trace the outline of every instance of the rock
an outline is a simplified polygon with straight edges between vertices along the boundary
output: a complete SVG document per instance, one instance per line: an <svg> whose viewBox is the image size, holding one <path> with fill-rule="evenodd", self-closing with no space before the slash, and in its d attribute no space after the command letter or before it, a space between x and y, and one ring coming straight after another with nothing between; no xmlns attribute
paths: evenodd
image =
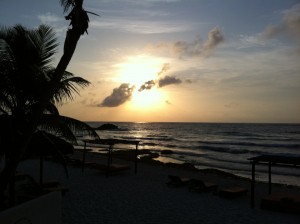
<svg viewBox="0 0 300 224"><path fill-rule="evenodd" d="M161 152L159 153L164 154L172 154L174 152L171 150L161 150Z"/></svg>
<svg viewBox="0 0 300 224"><path fill-rule="evenodd" d="M119 129L119 127L113 124L111 124L107 123L109 124L104 124L102 125L97 128L94 129L98 130L115 130Z"/></svg>

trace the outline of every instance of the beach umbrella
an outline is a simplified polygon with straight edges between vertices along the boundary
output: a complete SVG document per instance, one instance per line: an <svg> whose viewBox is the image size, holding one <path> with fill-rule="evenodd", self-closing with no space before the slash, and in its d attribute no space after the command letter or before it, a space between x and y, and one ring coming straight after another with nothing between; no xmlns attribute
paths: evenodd
<svg viewBox="0 0 300 224"><path fill-rule="evenodd" d="M54 135L43 131L38 131L36 132L35 132L32 138L25 155L23 159L28 159L34 157L39 157L40 159L40 182L42 185L43 181L43 167L44 157L50 156L56 158L61 162L64 167L65 171L68 177L68 175L67 168L65 158L64 160L64 155L73 154L74 150L74 148L72 144L66 141L65 140Z"/></svg>

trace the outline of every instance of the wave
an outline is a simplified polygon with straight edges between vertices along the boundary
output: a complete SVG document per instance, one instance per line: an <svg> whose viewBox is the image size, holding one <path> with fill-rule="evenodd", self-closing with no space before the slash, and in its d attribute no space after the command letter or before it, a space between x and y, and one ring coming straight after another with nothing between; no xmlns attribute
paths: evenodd
<svg viewBox="0 0 300 224"><path fill-rule="evenodd" d="M166 141L170 141L177 140L173 137L168 136L170 135L147 135L146 137L142 137L141 139L148 140L157 140Z"/></svg>
<svg viewBox="0 0 300 224"><path fill-rule="evenodd" d="M219 152L223 153L238 154L246 154L253 153L255 152L250 150L244 149L236 149L225 147L208 146L199 146L198 149L203 149L211 151Z"/></svg>
<svg viewBox="0 0 300 224"><path fill-rule="evenodd" d="M260 138L258 137L263 137L263 135L259 134L248 133L235 131L225 131L221 132L217 132L217 134L219 134L223 136L238 136L242 137L244 136L255 137Z"/></svg>
<svg viewBox="0 0 300 224"><path fill-rule="evenodd" d="M224 145L241 146L249 146L254 147L277 148L300 148L300 144L294 143L287 144L279 143L262 143L244 142L230 142L222 141L224 142L212 141L199 141L197 142L201 144L212 145Z"/></svg>

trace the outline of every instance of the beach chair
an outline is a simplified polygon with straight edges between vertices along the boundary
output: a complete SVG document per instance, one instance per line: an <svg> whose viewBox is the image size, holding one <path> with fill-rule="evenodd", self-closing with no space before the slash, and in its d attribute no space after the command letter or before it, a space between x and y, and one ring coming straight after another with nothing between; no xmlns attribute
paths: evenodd
<svg viewBox="0 0 300 224"><path fill-rule="evenodd" d="M298 194L294 194L282 192L275 192L265 197L261 200L261 208L263 209L281 212L300 214L300 195Z"/></svg>
<svg viewBox="0 0 300 224"><path fill-rule="evenodd" d="M107 177L111 175L120 173L121 172L130 170L130 166L128 165L114 163L107 165L108 164L96 163L94 165L93 163L90 167L95 169L102 173L105 173Z"/></svg>
<svg viewBox="0 0 300 224"><path fill-rule="evenodd" d="M63 195L67 192L69 191L69 187L63 186L57 181L46 182L42 185L37 182L33 177L28 174L19 172L18 171L15 175L15 189L17 197L19 201L24 201L35 198L46 193L54 191L60 191Z"/></svg>
<svg viewBox="0 0 300 224"><path fill-rule="evenodd" d="M239 197L247 194L248 190L248 189L245 188L240 186L231 186L227 187L220 189L219 194L220 197L222 197L230 199L238 198Z"/></svg>
<svg viewBox="0 0 300 224"><path fill-rule="evenodd" d="M218 186L217 184L210 182L203 181L198 179L191 179L189 183L189 191L204 192L213 192L217 190Z"/></svg>
<svg viewBox="0 0 300 224"><path fill-rule="evenodd" d="M165 184L169 185L167 186L176 187L184 186L188 184L190 180L190 178L185 177L181 177L174 175L168 175L168 176L169 181Z"/></svg>

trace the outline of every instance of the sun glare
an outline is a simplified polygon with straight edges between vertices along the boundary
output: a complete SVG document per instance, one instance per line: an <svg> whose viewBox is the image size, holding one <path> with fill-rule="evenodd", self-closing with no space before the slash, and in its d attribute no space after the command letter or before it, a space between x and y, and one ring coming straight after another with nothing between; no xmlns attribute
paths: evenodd
<svg viewBox="0 0 300 224"><path fill-rule="evenodd" d="M163 100L163 98L162 93L156 88L154 88L150 90L139 91L136 89L134 90L130 104L131 107L136 108L143 109L147 109L151 108L154 109L158 107L162 104Z"/></svg>
<svg viewBox="0 0 300 224"><path fill-rule="evenodd" d="M134 85L138 88L147 81L156 79L157 75L160 70L163 63L162 63L160 59L152 57L141 55L133 57L130 57L123 63L118 64L117 67L118 78L116 79L122 83L129 83L133 86Z"/></svg>
<svg viewBox="0 0 300 224"><path fill-rule="evenodd" d="M155 82L157 81L158 77L164 63L162 59L154 57L143 55L139 55L134 57L130 57L123 63L117 64L117 73L118 75L117 80L122 83L128 83L135 88L132 94L131 100L129 104L130 108L141 109L145 109L156 108L162 104L163 100L163 93L156 87ZM142 86L148 81L153 81L153 84L150 88L139 91Z"/></svg>

